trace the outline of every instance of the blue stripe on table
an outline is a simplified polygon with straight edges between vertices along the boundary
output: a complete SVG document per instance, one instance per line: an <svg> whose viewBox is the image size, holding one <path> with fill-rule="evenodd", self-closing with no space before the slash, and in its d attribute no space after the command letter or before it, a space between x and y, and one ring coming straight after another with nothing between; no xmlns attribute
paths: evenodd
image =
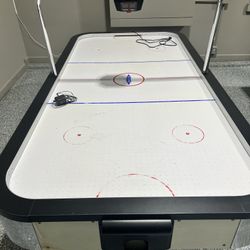
<svg viewBox="0 0 250 250"><path fill-rule="evenodd" d="M216 100L214 99L195 99L193 100L157 100L139 101L110 101L104 102L106 101L100 102L79 102L69 103L72 105L117 105L136 104L152 104L171 103L189 103L208 102L213 102ZM53 102L49 102L48 104L53 104Z"/></svg>

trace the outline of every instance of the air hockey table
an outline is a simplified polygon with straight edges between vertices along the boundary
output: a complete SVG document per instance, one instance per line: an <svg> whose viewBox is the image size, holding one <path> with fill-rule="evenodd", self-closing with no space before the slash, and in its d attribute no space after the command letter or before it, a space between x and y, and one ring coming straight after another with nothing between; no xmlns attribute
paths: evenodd
<svg viewBox="0 0 250 250"><path fill-rule="evenodd" d="M79 250L163 250L171 248L230 248L241 219L250 218L250 158L249 154L250 126L209 70L205 75L201 71L203 61L184 35L166 32L145 32L140 34L132 33L100 33L79 35L72 38L57 63L58 77L50 74L2 154L0 160L0 211L4 216L13 220L33 223L38 238L42 249ZM58 93L71 92L78 98L75 102L56 108L53 101ZM174 46L157 46L153 48L137 41L139 35L150 41L155 39L170 38L169 42Z"/></svg>

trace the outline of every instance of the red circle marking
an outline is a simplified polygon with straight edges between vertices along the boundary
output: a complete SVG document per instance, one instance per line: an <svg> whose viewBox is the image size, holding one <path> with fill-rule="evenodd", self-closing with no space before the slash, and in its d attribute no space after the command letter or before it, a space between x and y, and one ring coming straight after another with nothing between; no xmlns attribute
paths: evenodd
<svg viewBox="0 0 250 250"><path fill-rule="evenodd" d="M165 187L166 190L171 193L172 197L175 197L175 195L173 191L169 186L169 185L164 182L161 180L153 176L146 175L142 174L134 173L129 173L131 174L123 175L117 177L113 180L107 183L102 189L102 190L97 193L96 198L100 198L100 196L103 191L104 188L117 179L124 178L122 177L138 176L144 177L155 180L156 181Z"/></svg>
<svg viewBox="0 0 250 250"><path fill-rule="evenodd" d="M205 134L203 130L197 126L188 124L186 125L181 125L177 126L172 129L172 134L175 139L182 143L191 144L195 144L199 143L203 141L205 137ZM185 126L192 127L200 131L202 136L200 137L202 138L197 141L191 142L184 141L178 138L174 133L177 128L182 127L180 126ZM191 135L191 132L187 132L186 135Z"/></svg>
<svg viewBox="0 0 250 250"><path fill-rule="evenodd" d="M68 141L66 137L69 132L74 129L81 128L89 129L87 128L89 127L81 126L75 126L77 127L73 127L67 130L63 135L63 140L67 143L73 145L82 145L76 142L74 143L75 142L70 142L69 139ZM82 137L82 133L80 132L77 133L76 131L76 138L81 137Z"/></svg>
<svg viewBox="0 0 250 250"><path fill-rule="evenodd" d="M142 84L145 80L144 76L141 75L141 74L129 72L124 72L126 73L122 73L118 75L117 74L114 78L113 76L113 82L119 86L130 87L132 87L137 86ZM141 82L138 83L133 85L132 84L128 85L130 84L125 85L121 84L118 82L117 83L117 78L123 75L127 75L125 74L129 75L128 74L136 75L140 77L141 77Z"/></svg>

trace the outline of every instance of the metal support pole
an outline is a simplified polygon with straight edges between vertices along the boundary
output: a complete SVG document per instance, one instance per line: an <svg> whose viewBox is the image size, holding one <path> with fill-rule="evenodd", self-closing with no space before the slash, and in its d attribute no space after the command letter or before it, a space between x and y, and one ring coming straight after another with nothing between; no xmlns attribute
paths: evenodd
<svg viewBox="0 0 250 250"><path fill-rule="evenodd" d="M217 8L215 16L213 25L211 31L209 40L208 45L204 62L203 71L203 73L206 73L209 66L210 61L211 57L211 54L213 46L216 33L218 26L218 25L221 15L223 8L223 0L218 0Z"/></svg>
<svg viewBox="0 0 250 250"><path fill-rule="evenodd" d="M41 9L41 0L37 0L37 6L40 19L40 20L42 27L47 48L50 59L51 64L53 71L55 75L56 76L57 76L57 72L54 60L53 53L51 47L49 38L45 25Z"/></svg>

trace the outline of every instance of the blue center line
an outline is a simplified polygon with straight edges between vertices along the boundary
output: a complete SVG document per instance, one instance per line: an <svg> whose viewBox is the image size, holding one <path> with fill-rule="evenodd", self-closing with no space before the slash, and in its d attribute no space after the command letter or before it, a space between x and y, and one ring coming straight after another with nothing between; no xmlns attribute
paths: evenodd
<svg viewBox="0 0 250 250"><path fill-rule="evenodd" d="M175 62L189 62L192 60L188 59L180 59L178 60L160 60L144 61L105 61L101 62L100 60L99 62L97 61L79 61L80 62L69 61L68 64L131 64L148 63L161 63L170 62L168 63Z"/></svg>
<svg viewBox="0 0 250 250"><path fill-rule="evenodd" d="M213 102L216 100L212 98L210 99L204 99L178 100L158 100L140 101L122 101L104 102L76 102L70 104L72 105L107 105L132 104L152 104L169 103L183 103L208 102ZM53 102L50 102L46 104L53 104Z"/></svg>

